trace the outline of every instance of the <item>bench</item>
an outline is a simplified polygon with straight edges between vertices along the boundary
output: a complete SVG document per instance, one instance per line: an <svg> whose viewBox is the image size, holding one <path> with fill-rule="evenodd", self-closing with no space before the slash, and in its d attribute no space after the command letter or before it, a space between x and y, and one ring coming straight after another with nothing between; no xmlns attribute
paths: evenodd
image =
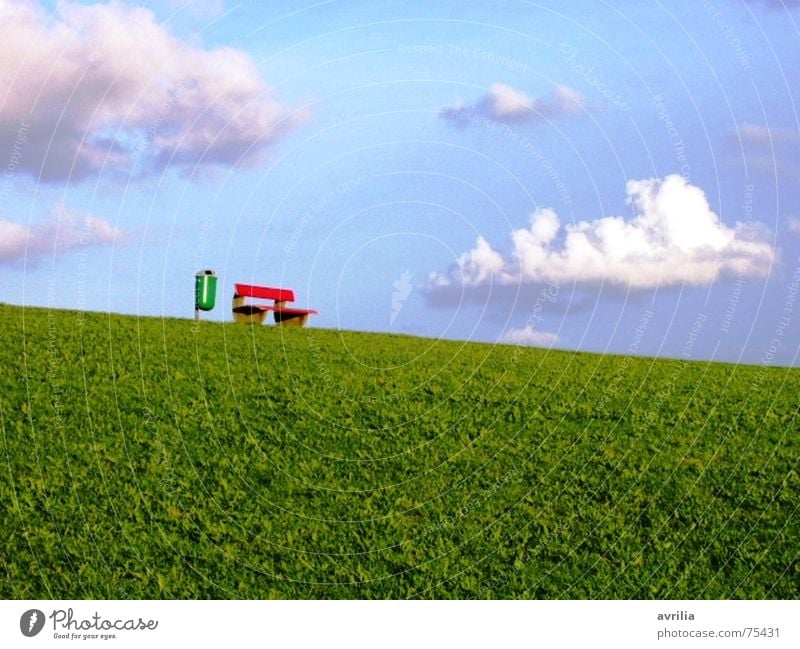
<svg viewBox="0 0 800 649"><path fill-rule="evenodd" d="M234 319L237 323L252 324L262 324L268 313L272 312L275 323L284 326L294 326L303 327L307 322L309 316L317 314L317 310L286 307L287 302L295 302L294 290L245 284L235 284L235 289L232 307ZM273 305L261 305L248 303L246 298L273 300Z"/></svg>

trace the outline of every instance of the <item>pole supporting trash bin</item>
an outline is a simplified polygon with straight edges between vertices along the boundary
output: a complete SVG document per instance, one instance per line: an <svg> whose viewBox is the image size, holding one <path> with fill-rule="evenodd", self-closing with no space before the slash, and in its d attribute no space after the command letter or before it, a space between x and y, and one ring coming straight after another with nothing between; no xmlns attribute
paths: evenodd
<svg viewBox="0 0 800 649"><path fill-rule="evenodd" d="M195 320L199 320L199 311L209 311L213 309L215 305L217 278L213 270L204 270L199 272L195 276Z"/></svg>

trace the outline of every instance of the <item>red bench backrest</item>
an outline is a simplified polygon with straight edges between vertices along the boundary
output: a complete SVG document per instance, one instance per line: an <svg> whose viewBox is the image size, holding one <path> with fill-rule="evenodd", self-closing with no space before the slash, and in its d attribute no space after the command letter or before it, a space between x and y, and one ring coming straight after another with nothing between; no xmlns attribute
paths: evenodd
<svg viewBox="0 0 800 649"><path fill-rule="evenodd" d="M235 293L240 296L274 300L278 302L291 302L295 301L294 290L243 284L235 284Z"/></svg>

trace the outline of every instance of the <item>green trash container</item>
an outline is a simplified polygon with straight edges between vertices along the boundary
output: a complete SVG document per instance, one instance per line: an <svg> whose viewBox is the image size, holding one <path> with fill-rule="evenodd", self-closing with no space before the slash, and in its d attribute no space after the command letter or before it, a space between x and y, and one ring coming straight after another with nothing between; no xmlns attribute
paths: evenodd
<svg viewBox="0 0 800 649"><path fill-rule="evenodd" d="M217 278L215 274L212 270L204 270L197 273L195 277L195 319L199 318L199 310L208 311L213 309L215 305Z"/></svg>

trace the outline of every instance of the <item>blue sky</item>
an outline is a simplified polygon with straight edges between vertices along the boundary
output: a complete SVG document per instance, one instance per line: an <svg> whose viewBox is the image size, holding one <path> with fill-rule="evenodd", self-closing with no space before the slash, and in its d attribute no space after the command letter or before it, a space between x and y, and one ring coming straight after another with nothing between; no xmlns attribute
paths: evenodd
<svg viewBox="0 0 800 649"><path fill-rule="evenodd" d="M295 288L299 304L320 310L311 325L563 348L796 366L800 331L795 295L800 284L799 125L797 106L800 7L792 2L749 1L569 3L276 2L42 3L2 1L4 98L0 99L0 157L5 169L0 197L0 300L10 303L191 318L193 273L210 267L221 277L217 308L205 318L227 322L234 281Z"/></svg>

